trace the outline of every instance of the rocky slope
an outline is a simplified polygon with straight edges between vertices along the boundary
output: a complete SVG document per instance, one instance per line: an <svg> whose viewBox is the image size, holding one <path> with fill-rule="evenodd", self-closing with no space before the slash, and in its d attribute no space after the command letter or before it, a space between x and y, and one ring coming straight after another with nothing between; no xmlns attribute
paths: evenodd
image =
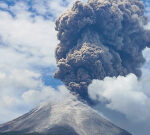
<svg viewBox="0 0 150 135"><path fill-rule="evenodd" d="M14 120L4 124L0 125L0 131L1 133L12 132L16 131L24 133L49 133L49 135L101 135L131 135L131 134L120 128L114 125L107 120L97 112L87 105L79 101L76 98L72 97L71 98L67 98L65 101L61 102L54 103L52 104L48 102L43 103L38 107L34 109L28 113Z"/></svg>

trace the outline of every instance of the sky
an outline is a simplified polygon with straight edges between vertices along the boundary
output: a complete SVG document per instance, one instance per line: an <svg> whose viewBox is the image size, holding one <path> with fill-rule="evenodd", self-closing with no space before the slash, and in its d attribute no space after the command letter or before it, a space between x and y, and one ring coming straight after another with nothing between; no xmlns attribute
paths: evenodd
<svg viewBox="0 0 150 135"><path fill-rule="evenodd" d="M53 75L56 70L55 50L56 46L59 42L56 37L57 33L55 30L55 19L64 11L72 5L75 0L0 0L0 71L0 124L13 119L27 112L46 99L49 99L53 101L59 99L58 92L60 96L66 94L65 88L61 82L53 78ZM143 74L140 82L135 75L131 74L126 77L110 78L106 78L102 81L94 80L92 84L90 85L89 90L96 90L100 88L103 90L98 94L103 96L105 98L99 100L105 103L94 108L98 110L104 115L119 126L135 133L138 130L144 134L141 135L147 135L150 123L149 124L150 119L148 107L150 108L150 92L149 88L150 74L150 50L146 49L143 53L147 61L142 68ZM145 1L145 14L150 18L150 2ZM119 88L115 86L109 90L105 90L108 83L113 85L114 83L118 84L118 81L123 87ZM129 102L120 103L121 98ZM122 97L122 93L126 90L125 94L126 96ZM150 29L150 23L145 27ZM94 98L94 94L92 93L90 98ZM117 92L113 90L115 89L119 90ZM107 103L105 102L111 100L111 102ZM142 124L144 128L140 128ZM136 108L132 108L133 105ZM139 112L139 106L141 109Z"/></svg>

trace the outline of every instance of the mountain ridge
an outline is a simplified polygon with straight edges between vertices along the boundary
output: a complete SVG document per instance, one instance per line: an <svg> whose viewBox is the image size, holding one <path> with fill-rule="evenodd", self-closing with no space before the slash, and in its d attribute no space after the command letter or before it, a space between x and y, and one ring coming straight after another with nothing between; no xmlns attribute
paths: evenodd
<svg viewBox="0 0 150 135"><path fill-rule="evenodd" d="M96 111L87 105L79 101L74 97L69 97L71 98L67 98L62 102L54 103L52 104L49 102L42 103L42 104L28 113L16 119L1 125L0 126L0 135L12 135L8 133L19 132L17 133L21 132L25 134L20 134L18 135L23 135L37 133L37 135L47 135L47 133L50 135L103 135L131 135L131 134L124 130L116 126L107 120Z"/></svg>

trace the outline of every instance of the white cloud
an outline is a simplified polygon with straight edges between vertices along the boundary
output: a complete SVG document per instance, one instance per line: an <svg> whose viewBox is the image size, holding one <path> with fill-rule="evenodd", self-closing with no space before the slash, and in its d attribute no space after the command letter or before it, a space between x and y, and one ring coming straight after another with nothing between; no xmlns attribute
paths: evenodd
<svg viewBox="0 0 150 135"><path fill-rule="evenodd" d="M2 2L0 2L0 8L2 8L7 9L8 7L8 5L6 3Z"/></svg>
<svg viewBox="0 0 150 135"><path fill-rule="evenodd" d="M150 20L150 4L149 0L144 0L145 9L145 13L149 18Z"/></svg>
<svg viewBox="0 0 150 135"><path fill-rule="evenodd" d="M65 3L61 0L42 0L44 1L39 0L35 0L34 2L33 0L33 6L32 6L34 10L38 13L42 15L51 14L55 17L56 17L66 9L66 7L62 4Z"/></svg>
<svg viewBox="0 0 150 135"><path fill-rule="evenodd" d="M24 93L23 93L22 97L26 103L27 103L33 106L36 105L37 105L41 102L45 100L49 100L51 103L63 101L62 100L65 98L69 95L69 91L63 86L59 86L57 90L51 87L43 87L40 91L36 90L31 90L27 91Z"/></svg>
<svg viewBox="0 0 150 135"><path fill-rule="evenodd" d="M144 26L145 29L150 30L150 21L148 24Z"/></svg>
<svg viewBox="0 0 150 135"><path fill-rule="evenodd" d="M64 0L66 1L60 0L41 0L43 1L39 0L33 0L33 3L32 8L39 14L45 16L48 14L50 14L55 18L59 16L60 14L66 10L66 8L70 8L72 6L73 2L77 1L75 0ZM88 0L80 0L84 2Z"/></svg>
<svg viewBox="0 0 150 135"><path fill-rule="evenodd" d="M145 85L145 81L144 83L138 82L138 81L137 77L133 74L129 74L128 76L124 77L122 76L110 78L111 77L107 77L103 80L94 80L90 86L89 87L89 94L92 99L96 99L100 101L101 102L106 102L107 100L106 106L111 109L114 110L118 111L124 114L128 119L133 120L145 120L150 117L150 98L145 94L143 90L143 86ZM149 93L150 95L150 90Z"/></svg>
<svg viewBox="0 0 150 135"><path fill-rule="evenodd" d="M67 98L66 97L69 93L67 89L63 86L59 86L58 89L55 89L49 86L45 86L41 80L41 75L32 71L26 70L20 70L16 69L18 70L13 70L8 73L0 72L0 117L0 121L5 122L14 118L17 116L18 116L33 108L41 102L46 101L44 100L49 100L53 103L54 102L62 101L63 98ZM6 119L1 119L4 118Z"/></svg>
<svg viewBox="0 0 150 135"><path fill-rule="evenodd" d="M55 52L55 48L57 44L56 33L54 29L54 22L46 20L39 16L35 17L31 17L32 13L28 12L28 6L24 3L16 3L13 7L9 7L11 11L16 15L13 17L9 13L4 11L0 11L0 70L0 117L0 122L5 122L14 118L26 112L37 104L40 101L33 97L34 101L34 105L29 103L23 96L27 91L34 90L38 92L47 87L43 83L41 79L41 73L35 67L48 67L56 65L54 53ZM47 93L40 92L41 95ZM43 98L44 101L44 95Z"/></svg>
<svg viewBox="0 0 150 135"><path fill-rule="evenodd" d="M32 71L26 70L21 70L15 69L10 71L6 73L3 73L5 72L0 73L0 85L1 83L0 88L2 93L3 90L5 93L5 89L9 89L10 90L9 93L10 91L11 93L11 89L14 89L14 92L13 90L12 93L16 94L16 92L15 91L22 91L27 89L30 88L30 89L33 88L37 87L37 85L39 85L38 79L39 81L40 79L40 74L36 73Z"/></svg>
<svg viewBox="0 0 150 135"><path fill-rule="evenodd" d="M40 80L40 74L32 72L32 71L27 70L23 70L13 69L15 70L10 70L10 71L6 73L2 72L0 72L0 111L1 109L0 113L1 119L0 117L0 121L4 120L2 119L1 118L6 118L4 119L6 121L16 117L18 114L24 113L25 110L21 110L17 111L21 106L24 107L25 107L21 98L21 95L26 91L30 89L36 89L36 88L41 86L42 84L42 82ZM16 115L12 115L13 114L15 114L16 112ZM5 112L7 113L4 113Z"/></svg>
<svg viewBox="0 0 150 135"><path fill-rule="evenodd" d="M0 33L2 42L7 45L7 48L11 48L17 50L17 51L25 54L30 56L30 61L32 57L32 59L33 61L31 62L39 64L48 65L52 64L55 65L55 59L54 55L56 44L57 46L56 32L54 29L54 23L50 21L42 20L44 19L39 17L32 19L33 18L19 17L15 18L11 17L11 15L5 12L0 12L0 19L1 17L0 24Z"/></svg>
<svg viewBox="0 0 150 135"><path fill-rule="evenodd" d="M143 55L147 62L148 64L150 61L150 48L146 48L143 52Z"/></svg>

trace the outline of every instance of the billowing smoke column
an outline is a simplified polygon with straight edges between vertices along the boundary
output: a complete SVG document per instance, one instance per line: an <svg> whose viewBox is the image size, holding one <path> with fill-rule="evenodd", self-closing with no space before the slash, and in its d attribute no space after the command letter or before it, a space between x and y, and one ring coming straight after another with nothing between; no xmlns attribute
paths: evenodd
<svg viewBox="0 0 150 135"><path fill-rule="evenodd" d="M55 77L63 81L66 86L73 92L77 93L80 97L84 99L89 100L87 88L93 79L103 79L107 76L111 77L120 75L125 76L130 73L133 73L139 77L142 75L140 69L144 62L145 61L142 54L142 50L147 47L150 47L150 32L142 27L147 24L147 19L144 15L144 7L142 1L138 0L89 0L86 4L79 1L75 2L72 8L60 16L56 21L56 29L58 32L58 38L60 42L57 47L56 51L56 55L57 63L59 68L57 72L55 73Z"/></svg>

